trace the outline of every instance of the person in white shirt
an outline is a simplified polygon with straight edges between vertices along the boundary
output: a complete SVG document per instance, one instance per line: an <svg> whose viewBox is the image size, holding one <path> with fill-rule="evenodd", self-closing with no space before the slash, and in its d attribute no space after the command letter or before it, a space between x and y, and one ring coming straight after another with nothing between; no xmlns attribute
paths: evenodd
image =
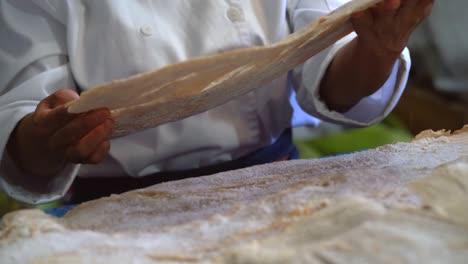
<svg viewBox="0 0 468 264"><path fill-rule="evenodd" d="M272 44L343 4L347 0L173 0L169 1L77 0L0 0L0 69L0 122L2 126L0 137L0 187L12 197L30 203L38 203L61 198L76 179L103 179L88 185L103 189L124 178L140 180L146 184L124 183L126 189L142 187L169 171L169 180L178 178L188 171L201 169L202 174L294 157L291 147L281 147L284 138L290 138L289 127L301 125L316 125L319 119L355 126L366 126L380 121L393 109L405 86L410 66L410 58L405 46L412 31L430 12L434 0L385 0L382 4L353 16L353 23L357 34L350 34L285 76L259 87L253 92L203 113L138 133L111 140L113 121L108 109L99 109L77 115L68 114L63 104L79 97L79 93L103 83L160 68L166 65L196 57L238 48ZM256 157L273 152L280 153L267 159ZM203 170L215 166L220 164L222 169ZM234 165L239 159L243 165ZM77 191L87 192L86 188ZM276 149L268 151L274 145Z"/></svg>

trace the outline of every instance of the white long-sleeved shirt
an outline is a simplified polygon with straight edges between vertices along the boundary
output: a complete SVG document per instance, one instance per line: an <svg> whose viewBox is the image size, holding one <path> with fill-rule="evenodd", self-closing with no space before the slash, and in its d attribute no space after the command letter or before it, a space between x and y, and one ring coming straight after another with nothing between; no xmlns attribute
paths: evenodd
<svg viewBox="0 0 468 264"><path fill-rule="evenodd" d="M5 175L12 177L21 173L9 157L5 147L10 134L19 120L34 109L41 100L60 88L67 87L80 92L109 81L160 68L166 65L196 57L238 48L275 43L294 31L343 4L346 0L173 0L135 1L113 0L18 0L12 1L0 0L0 69L0 121L2 125L0 133L0 187L10 195L22 201L36 203L59 198L65 193L76 176L85 177L127 176L138 177L161 171L197 168L235 159L274 142L286 127L319 123L317 118L344 124L363 126L380 121L393 109L405 86L410 66L408 50L403 52L387 82L374 94L363 99L346 114L330 111L318 96L318 87L327 68L337 51L356 35L351 34L309 60L290 74L259 87L253 92L210 110L185 119L112 140L109 158L99 165L70 165L51 182L47 193L34 193L6 181Z"/></svg>

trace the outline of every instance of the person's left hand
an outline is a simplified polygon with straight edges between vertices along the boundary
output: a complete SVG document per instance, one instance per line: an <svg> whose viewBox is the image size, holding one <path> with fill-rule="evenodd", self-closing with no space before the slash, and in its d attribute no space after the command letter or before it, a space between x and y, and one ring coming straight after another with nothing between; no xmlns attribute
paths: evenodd
<svg viewBox="0 0 468 264"><path fill-rule="evenodd" d="M434 0L386 0L381 3L364 11L353 14L352 21L356 34L357 32L359 45L373 55L377 56L392 57L396 59L404 49L408 41L411 34L415 29L431 12L433 6Z"/></svg>

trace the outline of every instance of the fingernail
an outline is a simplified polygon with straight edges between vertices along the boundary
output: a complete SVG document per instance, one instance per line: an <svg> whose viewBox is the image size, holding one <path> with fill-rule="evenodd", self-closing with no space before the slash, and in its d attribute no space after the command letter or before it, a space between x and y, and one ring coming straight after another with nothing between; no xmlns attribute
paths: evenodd
<svg viewBox="0 0 468 264"><path fill-rule="evenodd" d="M399 8L401 4L401 1L399 0L390 0L387 5L388 8L392 10L395 10Z"/></svg>

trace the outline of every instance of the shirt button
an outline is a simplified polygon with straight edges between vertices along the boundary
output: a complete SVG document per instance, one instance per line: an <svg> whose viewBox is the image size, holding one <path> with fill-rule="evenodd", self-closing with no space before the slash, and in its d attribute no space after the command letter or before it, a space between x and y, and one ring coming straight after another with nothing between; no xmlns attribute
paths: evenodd
<svg viewBox="0 0 468 264"><path fill-rule="evenodd" d="M153 28L149 25L145 25L140 28L140 33L145 36L151 36L153 33Z"/></svg>
<svg viewBox="0 0 468 264"><path fill-rule="evenodd" d="M238 8L232 7L227 10L227 17L233 22L238 22L243 20L243 11Z"/></svg>

